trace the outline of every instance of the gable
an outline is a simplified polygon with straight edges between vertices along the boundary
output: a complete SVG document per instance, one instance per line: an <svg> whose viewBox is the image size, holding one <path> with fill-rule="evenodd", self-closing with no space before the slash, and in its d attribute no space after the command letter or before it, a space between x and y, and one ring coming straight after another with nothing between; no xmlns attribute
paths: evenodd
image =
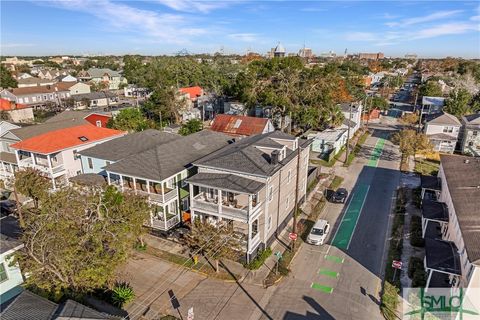
<svg viewBox="0 0 480 320"><path fill-rule="evenodd" d="M6 141L4 140L15 141L21 141L21 139L19 138L11 132L9 130L2 135L1 134L0 139Z"/></svg>

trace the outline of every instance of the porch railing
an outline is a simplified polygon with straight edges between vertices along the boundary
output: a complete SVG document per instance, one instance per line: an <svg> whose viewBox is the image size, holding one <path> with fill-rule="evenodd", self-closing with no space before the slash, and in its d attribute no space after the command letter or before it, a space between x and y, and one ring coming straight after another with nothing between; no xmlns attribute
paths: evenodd
<svg viewBox="0 0 480 320"><path fill-rule="evenodd" d="M154 218L151 221L151 227L163 230L169 230L180 222L180 218L179 215L176 215L167 220L165 220Z"/></svg>

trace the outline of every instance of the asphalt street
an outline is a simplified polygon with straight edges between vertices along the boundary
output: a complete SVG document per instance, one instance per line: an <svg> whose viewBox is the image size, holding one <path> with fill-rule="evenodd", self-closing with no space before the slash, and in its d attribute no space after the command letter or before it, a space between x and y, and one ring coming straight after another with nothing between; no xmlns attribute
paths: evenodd
<svg viewBox="0 0 480 320"><path fill-rule="evenodd" d="M351 193L345 205L328 203L321 218L327 219L333 227L327 245L321 246L303 245L294 260L291 275L281 282L266 305L262 319L382 319L379 309L381 284L386 239L389 228L389 218L394 194L399 182L399 154L397 148L387 140L388 130L375 130L374 134L368 138L358 159L350 168L336 168L343 171L336 173L345 177L344 185Z"/></svg>

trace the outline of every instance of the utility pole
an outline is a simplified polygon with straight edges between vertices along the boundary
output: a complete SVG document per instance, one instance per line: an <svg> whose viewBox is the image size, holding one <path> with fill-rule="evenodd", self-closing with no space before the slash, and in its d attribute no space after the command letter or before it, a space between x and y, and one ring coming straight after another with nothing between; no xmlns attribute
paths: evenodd
<svg viewBox="0 0 480 320"><path fill-rule="evenodd" d="M423 104L422 106L419 113L419 117L418 128L417 132L420 132L421 128L421 121L423 113ZM415 110L417 106L418 90L418 88L415 95L414 106Z"/></svg>
<svg viewBox="0 0 480 320"><path fill-rule="evenodd" d="M348 160L349 154L349 148L350 130L350 126L352 110L352 103L350 103L349 112L349 118L347 121L347 135L346 148L346 152L345 163L343 164L346 164Z"/></svg>
<svg viewBox="0 0 480 320"><path fill-rule="evenodd" d="M159 110L159 117L160 125L160 129L161 131L163 127L162 118L161 110Z"/></svg>
<svg viewBox="0 0 480 320"><path fill-rule="evenodd" d="M296 179L295 198L295 202L293 216L293 233L296 234L297 232L297 221L298 201L298 195L299 181L300 165L300 161L301 149L299 145L297 145L297 170ZM295 241L297 240L291 240L292 242L291 247L293 253L295 250ZM279 197L280 195L280 189L279 191Z"/></svg>

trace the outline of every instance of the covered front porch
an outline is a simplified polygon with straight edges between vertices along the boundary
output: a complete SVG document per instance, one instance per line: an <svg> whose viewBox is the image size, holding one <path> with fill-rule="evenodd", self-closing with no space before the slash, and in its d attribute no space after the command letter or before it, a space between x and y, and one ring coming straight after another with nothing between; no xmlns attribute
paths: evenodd
<svg viewBox="0 0 480 320"><path fill-rule="evenodd" d="M428 275L427 279L426 288L443 287L449 288L458 286L461 275L461 262L458 249L453 242L436 239L425 238L425 256L424 263L425 269Z"/></svg>
<svg viewBox="0 0 480 320"><path fill-rule="evenodd" d="M177 190L174 184L173 184L168 181L154 181L136 177L128 176L117 173L107 172L107 181L109 185L115 185L123 191L129 190L134 192L137 194L147 196L152 201L160 203L166 203L177 197Z"/></svg>
<svg viewBox="0 0 480 320"><path fill-rule="evenodd" d="M425 199L435 201L440 197L441 189L441 180L439 177L435 176L430 176L422 175L421 178L421 196L422 200Z"/></svg>
<svg viewBox="0 0 480 320"><path fill-rule="evenodd" d="M426 199L422 201L422 237L425 238L427 237L432 238L442 238L442 234L446 227L448 223L449 219L448 208L445 203L429 200Z"/></svg>
<svg viewBox="0 0 480 320"><path fill-rule="evenodd" d="M160 204L152 203L152 209L149 224L150 222L150 227L164 231L168 231L181 222L179 213L178 198L166 204Z"/></svg>

